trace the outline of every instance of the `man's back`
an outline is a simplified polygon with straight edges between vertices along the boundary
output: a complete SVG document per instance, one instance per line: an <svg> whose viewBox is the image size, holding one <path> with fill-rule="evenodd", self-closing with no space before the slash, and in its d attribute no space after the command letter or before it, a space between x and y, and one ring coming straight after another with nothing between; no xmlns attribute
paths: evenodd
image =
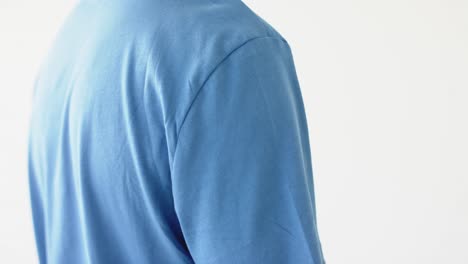
<svg viewBox="0 0 468 264"><path fill-rule="evenodd" d="M233 263L324 263L316 225L314 196L307 124L300 91L288 43L267 23L256 15L239 0L149 0L145 1L107 0L82 0L69 15L42 65L35 84L29 141L29 179L36 240L41 263L168 263Z"/></svg>

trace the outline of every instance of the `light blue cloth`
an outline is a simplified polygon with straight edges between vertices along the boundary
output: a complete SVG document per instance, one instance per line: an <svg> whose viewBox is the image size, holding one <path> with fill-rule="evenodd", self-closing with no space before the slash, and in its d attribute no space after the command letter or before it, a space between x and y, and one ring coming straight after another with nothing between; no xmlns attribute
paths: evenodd
<svg viewBox="0 0 468 264"><path fill-rule="evenodd" d="M318 235L307 121L290 45L276 30L239 0L119 0L105 1L91 0L80 2L68 16L43 62L35 82L29 139L29 181L36 242L40 263L59 264L155 264L195 263L200 264L325 264Z"/></svg>

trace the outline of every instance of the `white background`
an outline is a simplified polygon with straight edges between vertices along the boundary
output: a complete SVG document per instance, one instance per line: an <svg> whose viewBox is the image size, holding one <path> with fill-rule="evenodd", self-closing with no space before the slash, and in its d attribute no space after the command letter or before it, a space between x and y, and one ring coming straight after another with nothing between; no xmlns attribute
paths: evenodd
<svg viewBox="0 0 468 264"><path fill-rule="evenodd" d="M310 1L302 0L244 0L246 4L278 30L288 41L292 49L307 112L311 144L319 230L327 264L468 264L468 0L403 0L381 1L359 0ZM26 137L30 107L31 86L37 66L67 11L72 5L73 1L25 1L1 0L0 8L0 263L37 263L33 237L27 185Z"/></svg>

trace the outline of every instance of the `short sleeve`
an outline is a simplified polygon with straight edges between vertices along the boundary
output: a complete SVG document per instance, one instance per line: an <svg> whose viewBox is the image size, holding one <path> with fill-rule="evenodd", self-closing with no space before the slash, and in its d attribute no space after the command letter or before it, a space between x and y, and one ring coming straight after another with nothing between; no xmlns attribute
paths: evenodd
<svg viewBox="0 0 468 264"><path fill-rule="evenodd" d="M195 263L208 264L244 264L258 263L281 264L325 264L317 228L313 179L306 116L290 47L285 40L273 37L261 37L246 42L231 53L215 67L195 96L180 127L173 159L171 174L174 205L186 243Z"/></svg>

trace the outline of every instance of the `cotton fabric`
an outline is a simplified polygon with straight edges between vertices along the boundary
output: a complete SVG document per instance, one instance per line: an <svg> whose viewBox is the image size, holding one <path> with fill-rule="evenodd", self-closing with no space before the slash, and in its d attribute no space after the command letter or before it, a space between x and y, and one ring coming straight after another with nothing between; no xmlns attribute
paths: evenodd
<svg viewBox="0 0 468 264"><path fill-rule="evenodd" d="M28 144L28 165L31 206L39 262L52 264L97 263L176 264L180 263L221 264L263 263L274 264L325 264L318 233L307 121L290 45L279 32L239 0L184 0L106 1L80 1L66 19L44 59L35 80Z"/></svg>

